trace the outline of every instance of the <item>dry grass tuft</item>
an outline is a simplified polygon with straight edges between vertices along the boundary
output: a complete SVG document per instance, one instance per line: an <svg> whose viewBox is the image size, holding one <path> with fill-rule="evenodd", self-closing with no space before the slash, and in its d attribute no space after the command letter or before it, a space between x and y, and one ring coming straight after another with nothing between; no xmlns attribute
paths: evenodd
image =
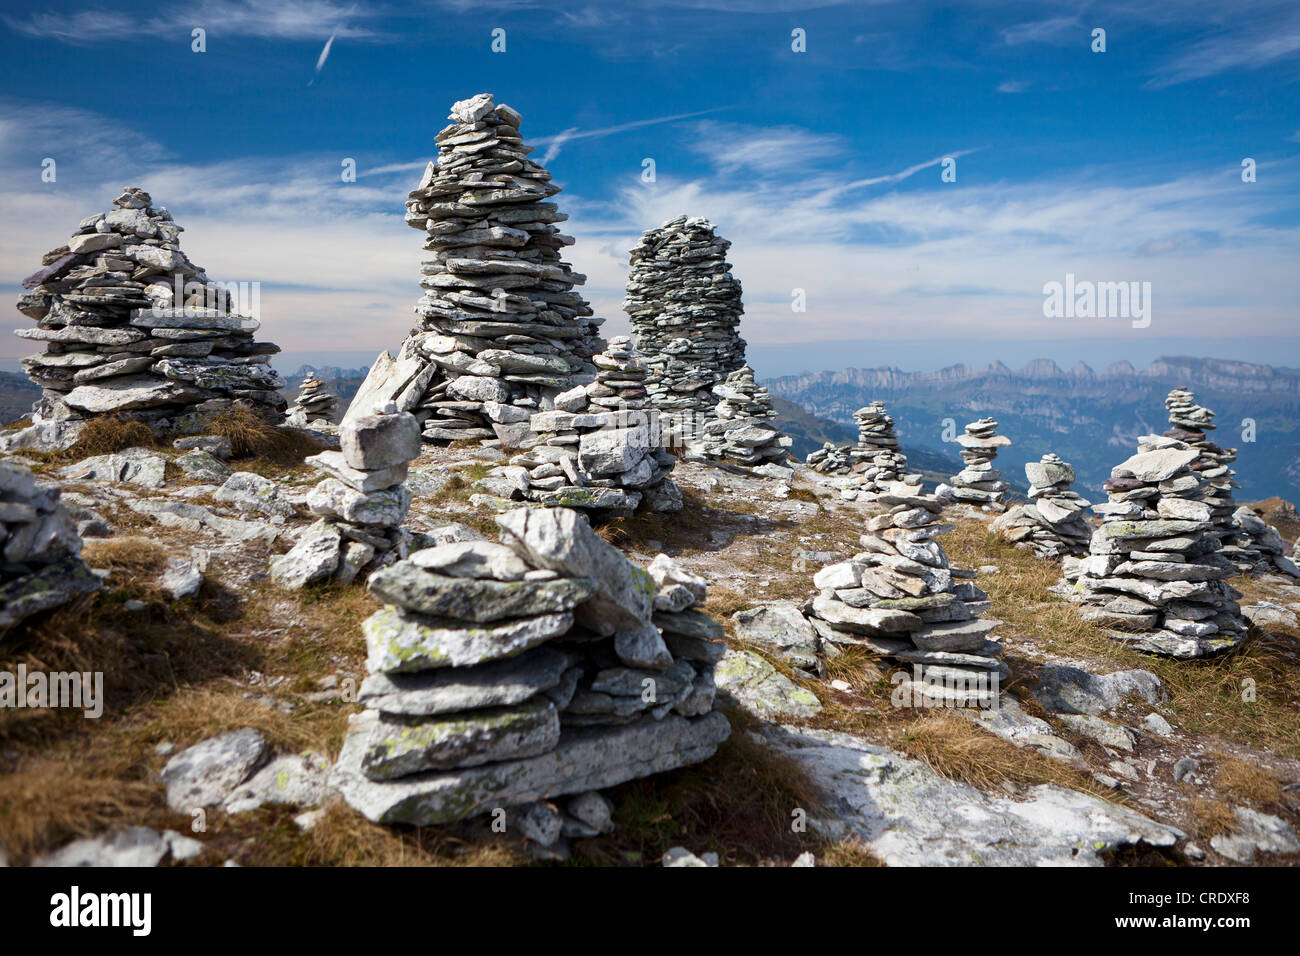
<svg viewBox="0 0 1300 956"><path fill-rule="evenodd" d="M113 416L93 418L81 429L76 442L62 454L70 460L79 460L88 457L113 453L131 447L158 447L160 438L144 422Z"/></svg>
<svg viewBox="0 0 1300 956"><path fill-rule="evenodd" d="M1215 782L1216 789L1224 796L1239 804L1247 804L1258 809L1286 807L1282 785L1275 775L1255 762L1236 757L1223 757L1217 763Z"/></svg>
<svg viewBox="0 0 1300 956"><path fill-rule="evenodd" d="M287 466L301 464L304 458L320 451L323 447L307 434L295 429L278 427L269 423L247 409L234 408L214 418L208 428L210 434L229 438L232 445L232 457L236 459L262 459L275 464Z"/></svg>
<svg viewBox="0 0 1300 956"><path fill-rule="evenodd" d="M85 543L82 553L84 560L93 567L125 572L132 577L154 573L162 569L167 559L167 550L160 545L145 538L128 537L92 540Z"/></svg>
<svg viewBox="0 0 1300 956"><path fill-rule="evenodd" d="M371 823L355 810L338 801L325 806L321 818L311 830L300 834L295 826L280 827L268 834L259 836L252 862L277 865L354 866L406 867L411 866L520 866L530 862L521 847L478 826L417 828L385 826Z"/></svg>
<svg viewBox="0 0 1300 956"><path fill-rule="evenodd" d="M124 779L117 775L85 770L73 761L35 757L0 775L0 846L10 854L16 864L70 839L90 836L129 816L142 814L154 797L157 786L138 780Z"/></svg>
<svg viewBox="0 0 1300 956"><path fill-rule="evenodd" d="M939 710L913 721L898 735L896 743L908 754L924 763L940 775L984 789L996 789L1005 781L1021 785L1053 784L1088 792L1103 799L1116 802L1115 794L1094 781L1086 773L1042 755L1018 747L985 731L972 722L946 710Z"/></svg>

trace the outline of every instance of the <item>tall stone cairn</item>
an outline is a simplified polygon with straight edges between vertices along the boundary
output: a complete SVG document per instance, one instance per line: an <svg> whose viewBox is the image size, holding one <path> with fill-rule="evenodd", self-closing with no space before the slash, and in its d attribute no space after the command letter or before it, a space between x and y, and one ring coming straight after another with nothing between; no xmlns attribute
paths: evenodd
<svg viewBox="0 0 1300 956"><path fill-rule="evenodd" d="M287 403L279 391L286 383L267 363L278 346L253 340L258 321L232 313L229 292L209 279L180 249L180 225L141 188L126 187L110 211L85 218L67 244L44 255L42 269L24 280L17 310L37 321L37 328L16 330L17 336L45 343L45 352L23 359L23 369L45 391L33 409L33 427L8 439L5 447L68 447L87 418L111 414L190 432L199 431L206 420L235 406L247 407L269 422L279 423ZM180 280L184 301L176 302L176 281Z"/></svg>
<svg viewBox="0 0 1300 956"><path fill-rule="evenodd" d="M962 447L960 454L964 464L963 470L936 489L936 494L946 500L954 500L1000 511L1009 486L1000 479L1000 472L992 466L999 448L1011 446L1010 439L996 434L998 423L993 419L987 417L967 425L957 440Z"/></svg>
<svg viewBox="0 0 1300 956"><path fill-rule="evenodd" d="M1220 527L1214 517L1214 504L1220 491L1192 467L1200 460L1201 450L1176 439L1152 435L1140 438L1138 453L1113 469L1105 487L1110 501L1093 507L1103 521L1090 538L1089 557L1064 559L1062 594L1088 605L1083 617L1111 629L1110 636L1140 650L1181 658L1201 657L1236 646L1247 632L1237 603L1241 595L1223 580L1237 572L1234 564L1220 553Z"/></svg>
<svg viewBox="0 0 1300 956"><path fill-rule="evenodd" d="M604 346L591 308L574 287L586 281L559 257L562 248L574 242L555 225L568 217L545 199L560 192L547 170L527 157L533 150L520 139L521 114L483 93L453 105L449 125L436 136L440 156L428 168L407 202L406 223L427 233L421 283L425 291L415 308L422 325L409 335L396 360L382 353L346 415L364 414L378 402L392 401L421 420L426 441L497 440L512 446L527 433L526 414L550 408L554 395L595 376L590 358ZM524 411L522 422L511 410Z"/></svg>
<svg viewBox="0 0 1300 956"><path fill-rule="evenodd" d="M884 403L877 401L856 411L853 416L858 428L859 437L856 445L839 446L829 442L807 456L806 463L814 470L823 474L843 478L842 489L845 497L854 500L862 494L871 495L889 491L898 483L918 486L923 482L920 473L907 473L907 458L901 451L894 430L894 419L890 416Z"/></svg>
<svg viewBox="0 0 1300 956"><path fill-rule="evenodd" d="M706 596L705 582L661 555L645 572L594 533L584 516L569 509L518 509L497 517L502 542L457 542L423 550L369 577L368 590L385 605L364 623L368 675L358 694L366 710L353 718L331 781L350 804L374 822L422 825L448 823L505 808L510 829L538 812L534 803L593 791L707 759L731 730L725 717L714 709L713 669L725 650L721 626L698 609ZM551 831L570 830L570 820L558 820Z"/></svg>
<svg viewBox="0 0 1300 956"><path fill-rule="evenodd" d="M30 471L17 465L0 461L0 641L11 627L35 614L56 608L76 595L92 592L100 587L100 580L81 559L82 541L73 518L61 502L61 489L56 485L38 483Z"/></svg>
<svg viewBox="0 0 1300 956"><path fill-rule="evenodd" d="M869 519L860 543L864 550L850 559L823 567L812 579L820 592L805 609L821 641L839 645L858 645L913 668L913 675L905 684L914 701L985 707L995 706L1001 681L1010 675L1009 668L999 660L1003 646L988 635L1002 622L980 617L991 606L986 594L972 582L975 571L952 568L937 537L954 527L941 522L942 503L933 496L884 493L876 500L892 510Z"/></svg>
<svg viewBox="0 0 1300 956"><path fill-rule="evenodd" d="M303 382L295 399L286 416L286 424L298 427L304 427L321 425L332 426L337 409L338 401L324 382L313 375Z"/></svg>
<svg viewBox="0 0 1300 956"><path fill-rule="evenodd" d="M1029 485L1030 504L1014 506L991 522L990 530L1019 547L1032 549L1041 557L1053 559L1087 554L1092 531L1083 516L1083 510L1091 504L1070 488L1076 476L1073 468L1054 453L1046 453L1039 462L1029 462L1024 466Z"/></svg>
<svg viewBox="0 0 1300 956"><path fill-rule="evenodd" d="M325 579L347 585L360 574L384 566L406 556L410 537L402 526L413 496L405 484L409 461L418 456L421 448L420 426L413 415L398 411L392 402L369 415L351 419L339 426L340 451L325 451L306 459L306 463L326 476L307 495L306 507L321 519L306 530L290 553L271 560L271 577L279 586L294 589Z"/></svg>
<svg viewBox="0 0 1300 956"><path fill-rule="evenodd" d="M733 276L725 254L732 243L716 234L715 227L706 219L681 215L645 232L631 251L624 309L630 318L636 345L646 355L652 378L648 386L651 402L671 418L666 437L671 445L685 444L694 434L693 423L700 416L710 416L718 401L712 389L744 365L746 344L737 331L743 311L740 282Z"/></svg>
<svg viewBox="0 0 1300 956"><path fill-rule="evenodd" d="M525 450L494 470L479 484L485 490L508 498L539 503L544 506L578 508L603 517L630 514L641 506L656 512L680 510L684 504L680 490L669 477L677 458L658 446L658 413L647 405L645 388L646 368L629 337L614 337L605 351L592 359L598 370L594 382L564 392L555 398L555 409L532 414L529 425L533 437L524 442Z"/></svg>
<svg viewBox="0 0 1300 956"><path fill-rule="evenodd" d="M713 460L749 467L770 477L788 478L794 475L787 463L792 440L775 426L775 413L768 389L756 384L754 370L746 364L727 375L726 379L712 389L717 402L703 428L699 440L687 446L691 451Z"/></svg>

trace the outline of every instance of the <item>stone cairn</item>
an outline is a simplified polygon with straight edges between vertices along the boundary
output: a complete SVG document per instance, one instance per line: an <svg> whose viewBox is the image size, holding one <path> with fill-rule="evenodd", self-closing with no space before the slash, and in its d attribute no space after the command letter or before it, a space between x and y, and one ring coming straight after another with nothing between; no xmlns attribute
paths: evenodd
<svg viewBox="0 0 1300 956"><path fill-rule="evenodd" d="M555 397L555 409L537 413L529 419L534 441L524 443L526 449L483 479L479 487L504 497L535 502L545 506L581 508L606 516L631 513L644 504L650 511L678 511L684 505L680 490L669 477L677 458L658 447L658 414L646 405L646 366L628 337L616 337L593 361L598 370L594 382L577 386Z"/></svg>
<svg viewBox="0 0 1300 956"><path fill-rule="evenodd" d="M100 580L81 559L82 540L73 519L61 502L61 490L58 486L38 483L30 471L15 464L0 461L0 635L17 623L35 614L58 607L76 595L91 592L100 587Z"/></svg>
<svg viewBox="0 0 1300 956"><path fill-rule="evenodd" d="M714 226L706 219L682 215L644 233L632 250L624 309L629 316L638 348L645 354L652 374L648 388L651 401L670 421L665 437L670 447L680 447L698 435L699 423L710 419L719 400L712 390L745 365L745 343L737 331L743 310L740 285L725 257L731 242L717 235Z"/></svg>
<svg viewBox="0 0 1300 956"><path fill-rule="evenodd" d="M1208 484L1205 501L1209 506L1222 544L1221 555L1233 563L1237 570L1244 573L1275 570L1294 576L1300 575L1300 570L1285 555L1285 546L1279 533L1246 507L1237 507L1232 490L1238 486L1231 465L1236 459L1236 449L1224 448L1209 440L1205 433L1215 428L1213 411L1195 402L1194 393L1189 389L1180 387L1172 390L1164 401L1169 412L1170 429L1164 433L1166 437L1183 441L1198 452L1199 457L1192 467Z"/></svg>
<svg viewBox="0 0 1300 956"><path fill-rule="evenodd" d="M25 372L45 391L33 410L33 427L9 438L5 447L65 448L73 443L85 419L109 413L196 434L209 418L240 404L272 423L281 421L286 402L278 390L286 383L267 363L279 347L253 339L259 322L230 312L231 298L225 288L211 283L180 249L180 226L141 189L128 187L114 202L115 210L85 218L67 244L44 255L42 269L24 280L18 310L38 322L37 328L16 330L18 336L46 343L46 352L23 359ZM175 301L179 283L184 301Z"/></svg>
<svg viewBox="0 0 1300 956"><path fill-rule="evenodd" d="M1285 542L1277 529L1269 524L1248 506L1241 506L1233 514L1233 525L1236 530L1235 545L1240 551L1230 559L1238 569L1259 572L1278 571L1292 577L1300 577L1300 569L1286 554Z"/></svg>
<svg viewBox="0 0 1300 956"><path fill-rule="evenodd" d="M325 383L313 375L302 383L297 396L286 417L286 424L297 427L333 427L333 419L337 409L337 399L328 389Z"/></svg>
<svg viewBox="0 0 1300 956"><path fill-rule="evenodd" d="M453 104L450 124L437 135L439 158L429 166L407 203L406 223L427 233L421 283L426 292L415 307L423 325L408 336L397 359L381 353L347 413L364 414L378 402L392 401L421 420L426 441L497 440L512 447L527 434L530 414L549 408L555 394L591 380L595 370L589 359L604 346L592 310L574 287L586 281L560 258L560 249L574 242L554 225L568 218L546 199L560 191L545 168L530 160L519 133L521 114L484 93Z"/></svg>
<svg viewBox="0 0 1300 956"><path fill-rule="evenodd" d="M753 369L744 364L711 390L718 400L711 414L711 418L704 423L700 440L688 446L692 451L712 460L743 466L770 477L788 478L793 476L793 469L787 465L792 439L784 435L774 425L775 414L768 390L756 384Z"/></svg>
<svg viewBox="0 0 1300 956"><path fill-rule="evenodd" d="M365 712L354 716L331 781L351 805L375 823L443 824L506 808L508 828L537 815L536 802L577 794L591 802L594 790L708 759L731 730L725 717L714 709L713 669L725 650L722 628L698 609L705 596L705 582L661 554L646 573L595 534L583 515L568 509L518 509L497 517L502 543L470 540L422 550L370 577L367 587L385 605L365 622L368 674L358 693ZM571 800L534 841L547 846L564 834L590 836Z"/></svg>
<svg viewBox="0 0 1300 956"><path fill-rule="evenodd" d="M921 474L907 473L907 458L901 453L894 429L894 419L888 414L885 404L877 401L856 411L853 417L858 426L859 436L857 444L840 446L828 442L820 449L811 453L806 460L808 466L819 473L842 478L842 494L850 501L864 494L871 495L889 491L897 483L919 486L922 482Z"/></svg>
<svg viewBox="0 0 1300 956"><path fill-rule="evenodd" d="M951 568L937 537L954 526L940 523L942 503L932 496L883 493L876 500L892 510L869 519L860 541L864 551L845 561L823 567L812 579L820 593L805 607L810 621L822 641L838 645L859 645L900 663L913 665L913 674L905 688L932 704L995 707L1000 683L1011 671L999 658L1003 646L988 636L1001 622L979 617L991 606L986 594L972 582L975 571Z"/></svg>
<svg viewBox="0 0 1300 956"><path fill-rule="evenodd" d="M1219 492L1193 467L1201 451L1177 439L1151 435L1140 438L1138 453L1114 468L1105 486L1110 501L1093 507L1103 520L1090 539L1089 557L1064 559L1064 595L1090 606L1083 611L1084 618L1113 629L1109 635L1141 650L1181 658L1200 657L1230 648L1241 641L1246 631L1237 600L1242 596L1223 580L1237 572L1232 563L1220 553L1220 538L1211 503Z"/></svg>
<svg viewBox="0 0 1300 956"><path fill-rule="evenodd" d="M1053 453L1046 453L1039 462L1026 462L1025 471L1030 484L1029 495L1032 503L1014 506L990 524L990 530L1019 547L1033 549L1041 557L1053 559L1087 554L1092 531L1081 512L1091 504L1069 488L1075 479L1074 468Z"/></svg>
<svg viewBox="0 0 1300 956"><path fill-rule="evenodd" d="M956 439L962 447L960 454L964 464L963 470L951 478L949 483L939 485L935 492L942 500L954 500L1000 511L1009 486L1000 480L1000 472L992 467L999 448L1010 446L1010 439L996 434L998 423L993 419L987 417L966 425L964 433Z"/></svg>
<svg viewBox="0 0 1300 956"><path fill-rule="evenodd" d="M305 531L291 552L271 560L271 577L281 587L295 588L330 579L346 585L364 571L382 567L406 555L410 536L401 528L411 502L411 493L405 484L409 461L420 455L421 441L419 423L412 414L399 412L392 402L372 414L347 421L339 429L340 451L325 451L306 459L306 463L326 475L306 497L307 508L321 519Z"/></svg>

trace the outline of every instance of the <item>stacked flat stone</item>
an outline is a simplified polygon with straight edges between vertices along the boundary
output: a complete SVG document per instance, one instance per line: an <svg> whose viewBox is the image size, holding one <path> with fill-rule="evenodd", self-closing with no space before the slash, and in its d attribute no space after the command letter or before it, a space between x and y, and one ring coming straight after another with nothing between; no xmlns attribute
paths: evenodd
<svg viewBox="0 0 1300 956"><path fill-rule="evenodd" d="M786 466L792 441L774 425L775 413L767 388L757 385L753 369L743 364L712 389L717 402L703 428L700 440L689 445L692 452L711 459L752 468L774 467L778 472L777 477L790 477L794 471Z"/></svg>
<svg viewBox="0 0 1300 956"><path fill-rule="evenodd" d="M806 458L807 465L820 473L845 478L843 489L848 497L855 499L861 494L876 494L890 490L899 482L909 485L919 485L922 481L921 474L907 473L907 459L899 449L899 442L894 431L894 421L883 403L877 401L856 411L853 417L858 426L859 436L857 445L839 447L829 442Z"/></svg>
<svg viewBox="0 0 1300 956"><path fill-rule="evenodd" d="M33 410L34 430L8 447L70 445L86 418L110 414L196 432L207 419L239 403L269 421L280 422L286 402L278 390L286 383L267 363L278 346L253 340L258 321L230 313L231 299L224 287L213 285L180 248L180 227L164 207L154 207L149 193L129 186L114 202L116 210L84 219L67 245L45 254L42 270L24 280L17 310L39 322L37 328L16 330L17 336L46 343L46 351L22 360L28 376L45 391ZM182 283L184 301L176 301L176 282Z"/></svg>
<svg viewBox="0 0 1300 956"><path fill-rule="evenodd" d="M1233 525L1236 530L1235 544L1239 551L1231 560L1238 569L1253 572L1265 572L1277 571L1293 577L1300 577L1300 569L1286 554L1285 542L1277 529L1269 524L1247 506L1241 506L1233 514Z"/></svg>
<svg viewBox="0 0 1300 956"><path fill-rule="evenodd" d="M1026 462L1025 471L1030 484L1029 495L1032 503L1014 506L991 523L990 530L1019 547L1032 549L1041 557L1053 559L1087 554L1092 532L1082 513L1091 503L1070 489L1075 477L1074 469L1054 453L1046 453L1039 462Z"/></svg>
<svg viewBox="0 0 1300 956"><path fill-rule="evenodd" d="M555 398L556 409L531 415L530 427L536 439L504 466L494 469L479 485L485 490L550 507L573 507L597 513L603 517L631 513L641 506L657 512L681 510L683 502L680 490L669 477L677 458L659 447L657 413L646 404L646 366L628 337L616 337L593 361L598 371L594 382L568 390Z"/></svg>
<svg viewBox="0 0 1300 956"><path fill-rule="evenodd" d="M405 484L409 461L420 454L421 440L418 420L389 403L374 414L349 420L339 427L340 451L325 451L306 459L306 463L326 475L308 494L304 504L321 519L305 531L291 552L271 561L272 580L284 587L295 588L326 579L347 585L360 574L386 565L406 556L410 535L401 527L411 504L411 493Z"/></svg>
<svg viewBox="0 0 1300 956"><path fill-rule="evenodd" d="M821 640L840 645L858 645L914 668L907 689L933 703L990 707L996 704L1000 681L1010 675L1009 668L999 660L1003 646L988 635L1002 622L980 617L991 606L986 594L973 583L974 571L951 568L938 537L954 526L941 523L942 502L931 496L883 493L876 500L892 509L887 513L870 518L860 542L864 550L848 560L825 566L812 579L820 593L805 609Z"/></svg>
<svg viewBox="0 0 1300 956"><path fill-rule="evenodd" d="M57 485L39 484L29 470L14 464L0 461L0 639L10 627L32 615L58 607L76 595L91 592L99 588L101 581L80 558L82 542L75 522L61 502L61 490Z"/></svg>
<svg viewBox="0 0 1300 956"><path fill-rule="evenodd" d="M337 407L337 399L322 380L312 376L302 383L297 396L286 417L286 424L298 427L319 426L332 426Z"/></svg>
<svg viewBox="0 0 1300 956"><path fill-rule="evenodd" d="M661 556L645 572L596 535L583 515L569 509L518 509L497 517L502 542L459 542L426 549L369 577L368 588L385 606L365 622L368 674L359 692L366 711L353 717L332 780L346 800L374 822L422 825L447 823L504 808L509 829L538 802L596 790L707 759L729 734L728 721L714 709L713 669L725 650L721 627L697 608L705 596L705 582Z"/></svg>
<svg viewBox="0 0 1300 956"><path fill-rule="evenodd" d="M561 248L574 242L554 225L568 218L546 199L560 191L545 168L527 158L534 148L522 144L519 113L484 93L452 105L450 125L438 133L439 158L429 166L407 203L406 223L427 233L421 283L426 291L414 310L422 317L422 328L411 333L396 361L382 354L352 405L363 410L388 399L420 418L426 440L497 440L512 446L527 433L526 414L550 408L554 394L592 379L591 357L603 347L591 308L574 288L586 280L559 257Z"/></svg>
<svg viewBox="0 0 1300 956"><path fill-rule="evenodd" d="M646 356L652 375L649 390L651 402L673 420L667 436L671 444L685 443L698 433L695 421L709 418L718 400L712 389L745 364L745 344L737 330L743 310L740 284L725 257L731 242L717 235L708 219L681 215L645 232L631 251L624 308L630 319L637 346Z"/></svg>
<svg viewBox="0 0 1300 956"><path fill-rule="evenodd" d="M1165 437L1182 441L1199 453L1191 467L1206 483L1204 502L1211 508L1211 518L1223 546L1220 552L1244 571L1249 569L1248 542L1237 542L1238 530L1232 518L1237 508L1231 489L1239 486L1230 465L1236 458L1236 449L1224 449L1206 437L1206 432L1215 429L1213 411L1195 402L1191 389L1180 387L1172 390L1164 401L1169 414L1170 429L1164 433Z"/></svg>
<svg viewBox="0 0 1300 956"><path fill-rule="evenodd" d="M1000 480L1000 472L992 466L999 448L1010 446L1010 439L996 434L998 423L993 419L987 417L967 425L957 440L962 447L960 454L964 464L963 470L937 489L936 493L943 498L1000 510L1009 486Z"/></svg>
<svg viewBox="0 0 1300 956"><path fill-rule="evenodd" d="M1110 501L1093 507L1104 521L1092 534L1088 557L1064 559L1065 595L1089 605L1082 613L1085 618L1112 629L1109 636L1145 651L1181 658L1200 657L1236 646L1247 633L1237 600L1242 596L1224 581L1237 570L1220 552L1219 532L1210 503L1217 492L1193 467L1201 451L1175 439L1152 435L1140 438L1138 453L1113 469L1105 487Z"/></svg>

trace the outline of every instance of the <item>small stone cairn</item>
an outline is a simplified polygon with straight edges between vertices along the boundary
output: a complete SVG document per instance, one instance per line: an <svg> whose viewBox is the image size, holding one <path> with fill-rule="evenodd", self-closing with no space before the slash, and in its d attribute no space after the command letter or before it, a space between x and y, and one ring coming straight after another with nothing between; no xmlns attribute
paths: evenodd
<svg viewBox="0 0 1300 956"><path fill-rule="evenodd" d="M1176 439L1152 435L1139 439L1138 453L1114 468L1105 486L1110 501L1093 507L1104 522L1093 533L1087 558L1065 558L1063 594L1088 605L1083 617L1112 629L1109 635L1140 650L1180 658L1201 657L1234 647L1247 633L1237 601L1242 595L1223 580L1237 572L1232 562L1219 553L1220 541L1212 504L1218 491L1193 469L1202 451Z"/></svg>
<svg viewBox="0 0 1300 956"><path fill-rule="evenodd" d="M237 405L250 409L269 422L280 422L286 403L279 391L286 383L267 363L278 347L252 338L260 323L231 312L231 296L223 286L211 284L202 269L192 263L180 249L180 227L164 207L154 207L149 193L128 186L114 202L115 210L85 218L67 244L44 255L42 269L24 280L17 310L38 322L36 328L16 330L17 336L45 343L45 352L23 359L23 369L45 391L33 409L33 426L0 439L0 450L66 448L72 444L85 421L99 415L115 415L195 435L214 416ZM178 282L184 301L176 300Z"/></svg>
<svg viewBox="0 0 1300 956"><path fill-rule="evenodd" d="M100 587L101 581L80 558L82 542L73 519L61 502L61 490L57 485L39 484L29 470L11 463L0 462L0 640L13 625L35 614L58 607L78 594L93 592Z"/></svg>
<svg viewBox="0 0 1300 956"><path fill-rule="evenodd" d="M1031 503L1013 507L990 523L990 530L1019 547L1033 549L1041 557L1053 559L1087 554L1092 531L1081 512L1091 504L1069 488L1075 479L1074 468L1053 453L1046 453L1039 462L1026 462L1025 471L1030 484L1029 495Z"/></svg>
<svg viewBox="0 0 1300 956"><path fill-rule="evenodd" d="M296 398L286 417L286 424L297 427L320 427L333 428L335 415L337 410L337 399L322 380L313 376L303 381Z"/></svg>
<svg viewBox="0 0 1300 956"><path fill-rule="evenodd" d="M529 422L536 442L483 479L478 487L500 496L555 507L580 508L605 517L631 513L641 506L657 512L681 510L683 502L680 490L669 477L677 459L658 445L658 413L646 405L645 366L629 337L616 337L593 361L598 370L595 382L566 391L555 399L556 409L534 414Z"/></svg>
<svg viewBox="0 0 1300 956"><path fill-rule="evenodd" d="M1285 542L1276 528L1270 525L1249 507L1242 505L1233 514L1233 525L1237 532L1235 542L1240 551L1234 558L1234 565L1241 571L1243 564L1252 572L1262 573L1276 571L1292 577L1300 577L1300 569L1286 554Z"/></svg>
<svg viewBox="0 0 1300 956"><path fill-rule="evenodd" d="M743 310L740 285L725 257L731 242L719 236L708 219L681 215L645 232L632 249L624 309L629 316L638 348L645 354L652 374L649 389L650 400L671 422L665 431L670 448L685 444L699 434L698 424L711 417L718 400L712 389L745 365L745 343L737 332Z"/></svg>
<svg viewBox="0 0 1300 956"><path fill-rule="evenodd" d="M359 690L364 712L353 717L332 780L349 804L376 823L443 824L505 809L508 829L529 834L525 820L551 819L532 839L547 847L564 834L592 836L571 800L544 813L535 804L572 795L589 802L593 791L707 759L730 733L727 719L714 709L713 669L725 650L722 628L698 609L705 597L705 582L661 554L646 573L595 534L584 515L568 509L518 509L497 517L502 542L462 541L422 550L368 578L368 589L385 605L365 622L368 676Z"/></svg>
<svg viewBox="0 0 1300 956"><path fill-rule="evenodd" d="M451 124L438 133L439 159L430 165L407 203L406 224L427 233L421 283L425 292L416 307L422 327L411 332L396 359L381 352L344 419L390 400L419 418L426 441L484 440L514 446L527 435L529 415L550 408L554 395L595 377L590 358L604 346L591 308L574 287L586 281L560 258L560 250L574 242L555 225L569 217L545 199L561 191L545 168L527 158L534 148L524 145L519 131L522 115L485 92L452 105Z"/></svg>
<svg viewBox="0 0 1300 956"><path fill-rule="evenodd" d="M932 496L883 493L876 500L892 510L869 519L860 541L864 551L845 561L823 567L812 579L820 593L804 609L823 643L862 646L896 662L913 665L913 675L903 686L920 705L995 707L1001 682L1011 671L999 658L1003 646L988 636L1002 622L979 617L991 606L986 594L973 583L974 571L951 568L937 537L954 526L941 523L942 503Z"/></svg>
<svg viewBox="0 0 1300 956"><path fill-rule="evenodd" d="M372 414L347 421L339 429L341 451L325 451L306 459L306 463L326 475L306 497L306 506L321 519L307 529L290 552L271 561L271 577L280 587L299 588L311 583L331 579L343 585L352 582L361 572L382 567L406 556L410 536L401 528L411 502L411 493L405 484L409 462L420 454L421 443L419 423L412 414L399 412L392 402Z"/></svg>
<svg viewBox="0 0 1300 956"><path fill-rule="evenodd" d="M715 461L743 466L768 477L789 479L795 472L787 463L792 440L774 426L775 412L767 389L756 384L754 372L748 365L742 365L712 390L718 401L704 425L700 441L688 446L693 453Z"/></svg>
<svg viewBox="0 0 1300 956"><path fill-rule="evenodd" d="M859 436L857 445L838 446L829 442L807 456L806 464L817 472L842 479L842 496L848 500L889 491L898 483L919 486L922 482L921 474L907 473L907 458L901 453L894 429L894 420L883 403L877 401L856 411L853 417L858 426Z"/></svg>
<svg viewBox="0 0 1300 956"><path fill-rule="evenodd" d="M949 483L939 485L935 493L943 500L953 500L978 506L990 510L1002 510L1005 496L1010 487L1000 479L1000 472L992 467L999 448L1011 446L1010 439L996 434L998 423L993 419L987 417L966 425L964 433L956 439L962 447L960 454L965 464L963 470L951 478Z"/></svg>

